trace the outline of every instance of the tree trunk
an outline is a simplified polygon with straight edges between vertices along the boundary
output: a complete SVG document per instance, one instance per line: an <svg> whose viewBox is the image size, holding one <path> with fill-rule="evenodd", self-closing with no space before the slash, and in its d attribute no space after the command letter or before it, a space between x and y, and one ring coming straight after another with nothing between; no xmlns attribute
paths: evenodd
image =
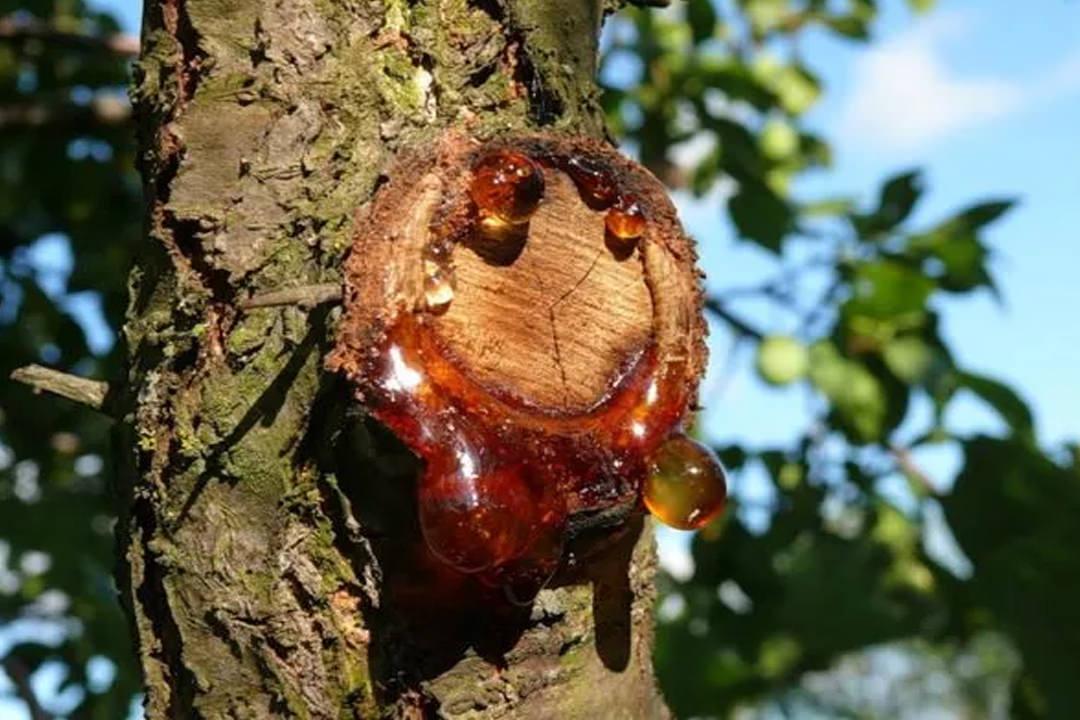
<svg viewBox="0 0 1080 720"><path fill-rule="evenodd" d="M654 558L651 535L639 522L606 537L587 565L521 610L452 601L407 581L422 574L395 550L400 531L393 518L408 501L415 461L387 433L354 411L341 380L322 370L338 311L329 303L242 310L245 299L288 287L341 282L342 259L351 241L354 215L372 198L393 155L465 123L476 138L529 129L603 138L603 122L593 77L603 0L148 0L136 83L149 241L131 280L131 302L124 334L129 354L129 381L120 398L122 588L138 640L150 718L375 717L565 718L666 716L650 670Z"/></svg>

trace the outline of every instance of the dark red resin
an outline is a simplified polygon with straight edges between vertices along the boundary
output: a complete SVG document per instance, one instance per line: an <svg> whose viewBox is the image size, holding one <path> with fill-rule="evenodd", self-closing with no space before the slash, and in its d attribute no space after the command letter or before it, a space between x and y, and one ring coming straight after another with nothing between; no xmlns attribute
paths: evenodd
<svg viewBox="0 0 1080 720"><path fill-rule="evenodd" d="M568 174L575 183L584 201L593 209L606 209L614 203L618 195L618 189L611 173L594 162L584 158L572 157L559 164L559 168Z"/></svg>
<svg viewBox="0 0 1080 720"><path fill-rule="evenodd" d="M371 376L378 378L373 405L374 414L427 463L418 490L421 529L433 554L463 572L478 573L485 582L520 586L517 594L529 600L552 575L560 559L567 516L572 513L599 508L639 491L648 468L648 459L682 417L687 401L683 366L659 367L651 350L640 355L599 403L583 415L545 415L507 397L500 397L476 382L452 362L423 317L405 313L386 336Z"/></svg>
<svg viewBox="0 0 1080 720"><path fill-rule="evenodd" d="M627 243L635 241L643 235L647 226L647 217L636 196L620 189L613 173L610 169L589 158L545 155L537 159L541 164L565 172L574 182L583 201L593 210L606 210L605 223L608 232L618 240Z"/></svg>

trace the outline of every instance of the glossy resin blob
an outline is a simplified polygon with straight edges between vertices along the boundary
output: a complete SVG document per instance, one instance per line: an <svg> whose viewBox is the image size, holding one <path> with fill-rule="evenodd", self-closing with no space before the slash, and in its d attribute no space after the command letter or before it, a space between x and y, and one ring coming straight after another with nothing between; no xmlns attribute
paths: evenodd
<svg viewBox="0 0 1080 720"><path fill-rule="evenodd" d="M416 490L419 526L430 553L446 564L526 602L554 575L573 528L622 522L644 503L658 518L677 527L700 527L721 512L727 494L723 471L715 457L682 434L704 363L704 330L696 259L661 185L648 172L596 141L530 136L486 144L450 134L431 149L403 158L363 218L347 266L346 315L330 365L349 376L360 400L424 462Z"/></svg>

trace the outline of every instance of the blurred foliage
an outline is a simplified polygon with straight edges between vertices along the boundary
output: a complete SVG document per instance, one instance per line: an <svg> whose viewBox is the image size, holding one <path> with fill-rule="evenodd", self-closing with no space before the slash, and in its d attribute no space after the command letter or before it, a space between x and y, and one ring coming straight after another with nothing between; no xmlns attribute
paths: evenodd
<svg viewBox="0 0 1080 720"><path fill-rule="evenodd" d="M814 407L809 422L781 447L719 447L735 481L734 510L693 539L694 575L686 579L664 578L656 661L667 697L677 716L916 717L948 708L955 717L1072 717L1080 700L1080 596L1080 525L1075 520L1080 495L1077 451L1039 447L1031 411L1014 389L961 367L939 330L942 297L997 291L985 229L1013 206L1007 198L978 202L926 227L912 221L925 187L917 170L887 178L869 203L846 197L806 197L799 179L830 164L830 147L805 121L824 89L802 47L808 35L868 41L879 4L871 0L689 0L660 12L634 11L614 21L604 67L607 109L617 133L665 182L699 197L722 197L733 237L760 247L775 262L775 277L751 287L713 286L706 307L735 340L756 347L756 373L771 387L803 390ZM977 398L1001 418L998 436L969 436L949 423L951 404L965 396ZM958 477L931 479L914 459L930 447L963 455ZM909 683L913 668L934 672L950 692L928 696ZM770 489L745 499L737 490L749 475ZM928 553L930 535L956 539L952 552ZM758 327L753 319L779 316L794 322ZM910 1L913 12L929 11L931 3ZM752 507L760 496L770 497L766 507ZM782 312L760 312L763 303Z"/></svg>
<svg viewBox="0 0 1080 720"><path fill-rule="evenodd" d="M798 47L808 31L865 43L872 37L875 0L686 0L665 11L630 10L614 18L604 68L633 68L635 77L609 83L605 97L614 132L673 188L722 199L733 234L774 256L777 276L753 288L716 288L707 305L721 327L757 349L756 372L776 388L802 387L814 401L814 419L784 446L719 448L736 482L751 472L765 478L773 491L767 508L753 508L736 493L733 511L694 539L695 574L687 579L664 578L656 660L669 702L679 716L918 717L924 709L954 708L956 716L1068 717L1080 698L1080 575L1080 450L1040 448L1031 411L1012 388L960 366L939 332L940 297L996 290L985 228L1011 208L1008 200L983 201L923 228L911 220L925 187L917 171L889 177L869 203L845 197L804 198L799 178L830 165L830 145L806 127L805 116L825 90ZM38 361L87 376L114 377L119 367L110 340L123 314L124 277L140 232L141 210L131 127L88 112L98 100L122 94L130 68L104 39L119 29L81 0L0 0L0 23L37 30L0 36L0 373ZM60 401L35 401L25 388L2 382L0 396L0 676L59 678L41 705L72 718L120 719L139 688L128 635L110 578L115 561L107 494L107 425L99 417ZM967 436L947 422L949 405L966 394L1000 414L1002 431L995 436ZM963 461L958 477L929 479L913 459L925 447L959 448ZM756 325L740 304L749 299L777 304L799 319L795 331ZM927 534L950 532L960 544L951 563L927 551ZM0 679L0 695L26 692ZM915 11L930 10L931 1L908 0ZM753 509L764 511L765 522L750 522ZM894 479L907 482L898 499Z"/></svg>
<svg viewBox="0 0 1080 720"><path fill-rule="evenodd" d="M34 399L26 388L5 381L12 369L35 361L87 376L110 377L118 373L116 357L104 351L111 342L101 311L115 329L126 301L124 280L141 226L140 182L134 172L134 140L130 125L95 121L94 106L104 98L122 104L129 73L127 61L99 43L76 41L80 38L105 38L119 31L113 19L78 0L0 1L0 139L0 378L0 494L0 667L8 677L30 677L50 689L39 701L45 710L75 718L124 718L139 686L128 625L120 611L111 577L116 563L107 485L109 476L108 425L104 419L64 401ZM79 319L103 324L96 337L88 336ZM16 690L0 679L0 696Z"/></svg>

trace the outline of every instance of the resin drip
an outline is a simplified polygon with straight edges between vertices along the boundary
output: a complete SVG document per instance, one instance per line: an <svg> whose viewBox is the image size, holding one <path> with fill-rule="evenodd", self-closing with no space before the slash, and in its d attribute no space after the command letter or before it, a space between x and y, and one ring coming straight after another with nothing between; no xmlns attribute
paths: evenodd
<svg viewBox="0 0 1080 720"><path fill-rule="evenodd" d="M723 512L727 497L727 483L723 467L710 449L681 434L676 434L660 446L650 459L650 465L643 489L643 500L649 511L660 520L671 527L684 530L700 529Z"/></svg>
<svg viewBox="0 0 1080 720"><path fill-rule="evenodd" d="M543 196L545 185L542 171L532 159L523 154L507 150L499 150L483 156L473 167L473 180L470 186L470 194L481 215L493 217L512 225L525 223L535 212Z"/></svg>
<svg viewBox="0 0 1080 720"><path fill-rule="evenodd" d="M622 195L615 202L612 208L608 211L605 221L608 232L615 237L623 241L631 241L636 240L644 233L646 226L646 219L637 199L630 195Z"/></svg>
<svg viewBox="0 0 1080 720"><path fill-rule="evenodd" d="M565 172L575 184L584 203L594 210L606 210L605 223L608 232L617 240L627 243L634 243L645 233L647 218L637 198L633 195L620 190L613 174L609 169L598 163L585 158L547 154L538 159L543 165Z"/></svg>
<svg viewBox="0 0 1080 720"><path fill-rule="evenodd" d="M378 378L372 403L374 414L426 462L417 490L421 528L432 553L463 572L478 574L485 582L511 587L518 599L530 600L555 571L561 557L565 525L570 514L604 507L618 498L637 493L648 471L650 458L682 417L687 400L681 364L658 365L654 351L643 352L612 385L609 394L583 415L542 414L480 386L446 357L446 352L421 316L406 313L389 329L369 377Z"/></svg>

